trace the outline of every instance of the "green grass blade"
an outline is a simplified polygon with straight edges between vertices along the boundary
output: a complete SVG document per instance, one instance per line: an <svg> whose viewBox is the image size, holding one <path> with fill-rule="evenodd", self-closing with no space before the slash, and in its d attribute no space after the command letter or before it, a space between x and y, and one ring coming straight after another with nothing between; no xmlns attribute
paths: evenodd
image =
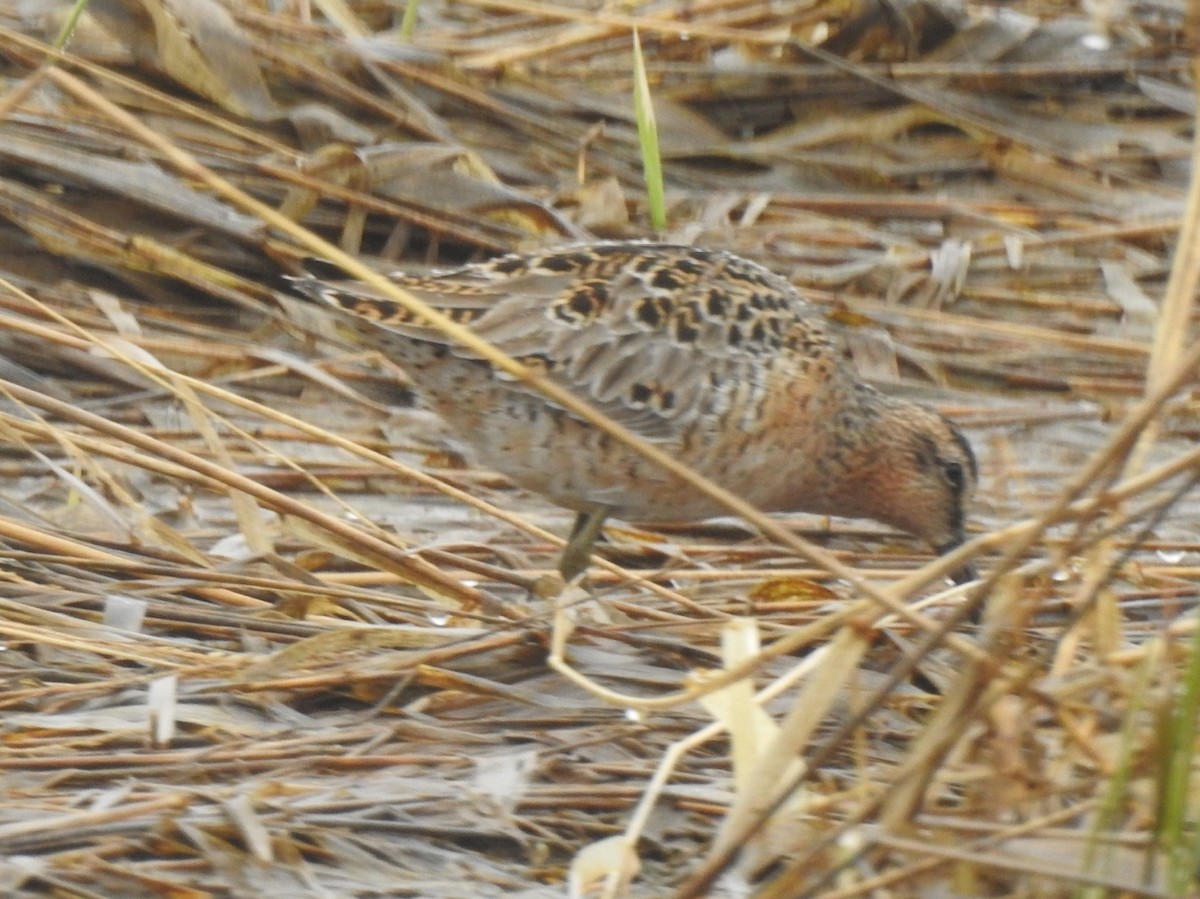
<svg viewBox="0 0 1200 899"><path fill-rule="evenodd" d="M400 33L403 38L411 38L414 32L417 23L419 6L419 0L407 0L404 11L400 28Z"/></svg>
<svg viewBox="0 0 1200 899"><path fill-rule="evenodd" d="M638 33L636 28L633 32L634 91L634 106L642 157L643 173L647 191L647 202L651 225L656 230L661 231L666 229L666 213L663 174L657 129L646 71Z"/></svg>
<svg viewBox="0 0 1200 899"><path fill-rule="evenodd" d="M63 50L66 46L77 26L79 20L88 4L89 0L76 0L68 17L53 43L54 49Z"/></svg>
<svg viewBox="0 0 1200 899"><path fill-rule="evenodd" d="M1159 838L1167 860L1167 894L1174 896L1191 895L1196 883L1195 829L1197 824L1195 813L1189 815L1193 789L1192 776L1197 726L1197 710L1200 705L1200 627L1193 632L1186 669L1169 723L1164 767L1163 804L1160 818Z"/></svg>

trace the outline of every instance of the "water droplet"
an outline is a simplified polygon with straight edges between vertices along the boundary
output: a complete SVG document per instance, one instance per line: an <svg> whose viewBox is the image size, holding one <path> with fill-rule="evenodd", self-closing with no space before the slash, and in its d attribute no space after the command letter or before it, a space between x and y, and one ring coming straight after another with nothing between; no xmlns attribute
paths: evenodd
<svg viewBox="0 0 1200 899"><path fill-rule="evenodd" d="M1054 571L1051 576L1052 580L1056 582L1064 582L1070 580L1072 576L1072 572L1068 569L1060 568Z"/></svg>
<svg viewBox="0 0 1200 899"><path fill-rule="evenodd" d="M624 713L626 720L632 723L642 723L643 719L642 711L631 708L627 708Z"/></svg>
<svg viewBox="0 0 1200 899"><path fill-rule="evenodd" d="M427 618L431 624L437 627L443 627L449 622L450 616L448 613L431 613L427 613Z"/></svg>
<svg viewBox="0 0 1200 899"><path fill-rule="evenodd" d="M1186 552L1181 550L1175 551L1159 550L1157 553L1158 557L1165 563L1174 565L1179 563L1186 557Z"/></svg>

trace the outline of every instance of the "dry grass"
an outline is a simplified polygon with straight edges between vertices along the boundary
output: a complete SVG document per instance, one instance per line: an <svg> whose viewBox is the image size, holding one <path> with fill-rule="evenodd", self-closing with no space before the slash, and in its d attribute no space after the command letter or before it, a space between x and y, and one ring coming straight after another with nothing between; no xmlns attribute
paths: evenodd
<svg viewBox="0 0 1200 899"><path fill-rule="evenodd" d="M704 2L606 6L502 0L423 4L411 43L389 32L403 10L373 2L271 13L267 4L143 4L144 18L84 17L64 58L46 47L61 22L0 11L0 323L0 461L1 893L14 896L563 896L573 876L612 896L1187 896L1195 868L1193 599L1200 566L1194 301L1199 248L1192 170L1190 66L1179 8L1145 3L1110 19L1064 6ZM874 525L803 517L761 526L769 541L732 519L653 534L613 528L621 553L593 570L589 590L556 594L548 577L568 515L460 463L410 403L398 368L278 305L279 274L320 246L293 221L343 248L410 268L589 235L647 237L630 62L633 25L642 37L664 157L671 239L731 248L787 274L844 325L856 365L877 383L932 400L969 427L984 470L970 547L987 579L971 588L936 591L953 565Z"/></svg>

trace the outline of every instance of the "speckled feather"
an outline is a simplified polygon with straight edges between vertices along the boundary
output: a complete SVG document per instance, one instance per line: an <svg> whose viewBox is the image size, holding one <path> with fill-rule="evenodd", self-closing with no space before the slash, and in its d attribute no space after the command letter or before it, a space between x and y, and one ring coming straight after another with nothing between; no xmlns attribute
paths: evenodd
<svg viewBox="0 0 1200 899"><path fill-rule="evenodd" d="M856 380L824 315L783 278L734 254L680 246L638 243L595 243L497 259L427 276L393 275L395 281L517 359L533 366L610 416L767 511L794 510L877 518L947 546L961 539L963 506L977 475L970 447L954 425L929 408L883 395ZM352 283L309 280L297 282L302 291L348 314L362 336L407 367L418 389L484 463L568 508L586 511L601 507L623 518L644 521L696 519L722 513L721 508L602 433L578 420L414 318L407 310Z"/></svg>

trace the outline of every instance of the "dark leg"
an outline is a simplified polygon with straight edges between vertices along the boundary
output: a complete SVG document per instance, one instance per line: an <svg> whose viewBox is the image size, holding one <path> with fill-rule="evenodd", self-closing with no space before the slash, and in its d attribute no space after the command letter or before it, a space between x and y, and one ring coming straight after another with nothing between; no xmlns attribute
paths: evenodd
<svg viewBox="0 0 1200 899"><path fill-rule="evenodd" d="M564 580L569 582L584 571L588 566L593 546L601 532L604 523L610 511L607 507L597 506L587 512L582 512L577 515L571 534L560 558L558 569Z"/></svg>

